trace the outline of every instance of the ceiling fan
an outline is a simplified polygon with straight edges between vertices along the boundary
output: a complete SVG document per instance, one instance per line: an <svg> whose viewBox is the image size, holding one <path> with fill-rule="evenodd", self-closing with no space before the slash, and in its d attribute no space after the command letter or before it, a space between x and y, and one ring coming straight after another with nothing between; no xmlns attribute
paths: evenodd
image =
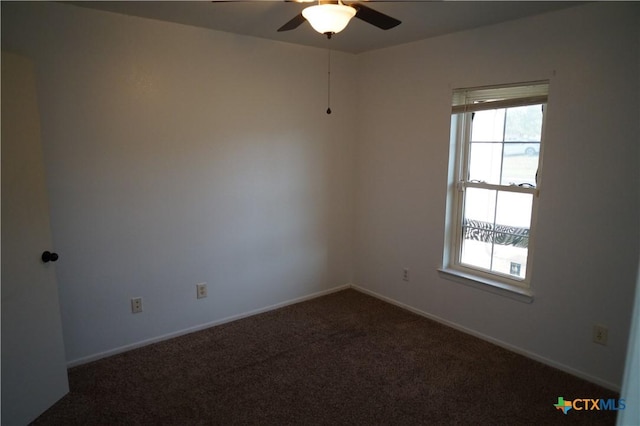
<svg viewBox="0 0 640 426"><path fill-rule="evenodd" d="M353 17L360 19L383 30L387 30L395 27L401 23L401 21L370 8L358 2L352 2L347 5L343 4L341 0L318 0L318 4L313 6L309 6L277 30L279 32L294 30L307 20L313 28L313 29L331 39L332 35L342 31ZM331 58L329 49L328 83L327 114L332 114L330 106ZM305 2L310 0L294 0L292 1Z"/></svg>
<svg viewBox="0 0 640 426"><path fill-rule="evenodd" d="M277 30L278 32L289 31L295 29L307 20L317 32L326 35L328 39L334 34L342 31L353 17L360 19L383 30L387 30L399 25L401 21L370 8L358 2L354 2L347 5L343 4L341 0L334 2L330 2L318 0L318 4L313 6L308 7Z"/></svg>

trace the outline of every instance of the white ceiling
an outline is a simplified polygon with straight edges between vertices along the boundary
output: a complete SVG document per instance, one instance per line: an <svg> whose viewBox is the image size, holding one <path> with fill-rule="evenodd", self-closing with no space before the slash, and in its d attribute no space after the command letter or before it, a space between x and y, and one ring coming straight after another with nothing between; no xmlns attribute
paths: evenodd
<svg viewBox="0 0 640 426"><path fill-rule="evenodd" d="M325 36L315 32L306 21L295 30L284 32L275 31L311 4L279 0L237 0L232 1L102 1L70 2L75 5L105 10L125 14L190 25L228 32L318 47L330 47L334 50L356 53L405 43L444 34L525 17L579 4L578 2L550 1L401 1L368 1L367 6L402 21L400 25L387 31L381 30L358 19L353 19L346 29L328 41Z"/></svg>

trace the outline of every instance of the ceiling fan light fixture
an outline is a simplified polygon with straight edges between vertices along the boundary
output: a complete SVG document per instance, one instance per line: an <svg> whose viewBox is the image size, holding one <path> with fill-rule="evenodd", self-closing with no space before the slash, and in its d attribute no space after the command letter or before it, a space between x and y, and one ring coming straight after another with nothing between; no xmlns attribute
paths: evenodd
<svg viewBox="0 0 640 426"><path fill-rule="evenodd" d="M338 4L321 4L305 8L302 12L303 17L309 22L313 29L322 34L334 34L343 30L347 25L351 18L355 17L356 10L352 7L340 3Z"/></svg>

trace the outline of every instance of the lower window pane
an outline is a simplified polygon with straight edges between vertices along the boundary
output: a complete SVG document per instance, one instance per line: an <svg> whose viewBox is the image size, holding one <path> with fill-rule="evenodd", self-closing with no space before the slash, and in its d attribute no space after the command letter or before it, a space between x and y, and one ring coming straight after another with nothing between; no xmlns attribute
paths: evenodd
<svg viewBox="0 0 640 426"><path fill-rule="evenodd" d="M501 225L524 228L528 231L531 223L531 218L533 198L533 194L527 193L519 193L499 191L498 196L496 212L496 223ZM509 232L504 230L501 232ZM502 231L498 229L496 231Z"/></svg>
<svg viewBox="0 0 640 426"><path fill-rule="evenodd" d="M474 220L487 222L492 224L495 219L496 197L497 191L488 189L478 188L466 188L465 193L464 218L465 220Z"/></svg>
<svg viewBox="0 0 640 426"><path fill-rule="evenodd" d="M526 273L533 195L529 193L514 192L501 190L468 187L465 191L465 199L462 228L461 248L459 262L465 266L512 277L516 279L525 279Z"/></svg>
<svg viewBox="0 0 640 426"><path fill-rule="evenodd" d="M512 245L507 245L496 243L493 248L492 271L524 279L526 275L526 265L528 248L524 247L519 247ZM499 234L496 239L497 240L501 239L500 238Z"/></svg>
<svg viewBox="0 0 640 426"><path fill-rule="evenodd" d="M491 268L493 237L493 232L488 230L471 227L464 227L463 232L463 236L461 258L461 263L474 267L490 270Z"/></svg>

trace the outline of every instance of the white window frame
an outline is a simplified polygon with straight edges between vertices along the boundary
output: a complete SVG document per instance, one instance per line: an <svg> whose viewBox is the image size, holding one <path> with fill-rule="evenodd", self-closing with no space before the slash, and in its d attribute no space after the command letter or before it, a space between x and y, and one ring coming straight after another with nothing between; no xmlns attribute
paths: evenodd
<svg viewBox="0 0 640 426"><path fill-rule="evenodd" d="M454 89L451 122L451 156L447 205L446 234L442 268L438 269L445 278L530 303L533 299L531 281L537 218L538 202L541 184L541 175L544 144L544 130L546 119L546 108L548 93L548 81L535 82L510 85L460 89ZM463 264L461 260L463 237L464 192L468 188L477 188L501 191L532 194L532 209L527 252L527 264L525 278L520 278ZM536 187L516 186L469 181L468 174L470 143L469 137L472 123L472 114L477 111L497 109L538 104L543 104L543 115L538 164L538 173Z"/></svg>

